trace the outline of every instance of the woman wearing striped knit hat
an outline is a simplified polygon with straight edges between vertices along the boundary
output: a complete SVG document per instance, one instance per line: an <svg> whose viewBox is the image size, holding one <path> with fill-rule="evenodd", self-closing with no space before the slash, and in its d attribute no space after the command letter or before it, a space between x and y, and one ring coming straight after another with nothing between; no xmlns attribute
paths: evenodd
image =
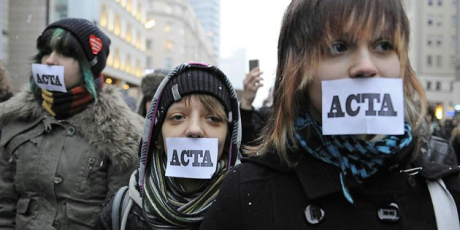
<svg viewBox="0 0 460 230"><path fill-rule="evenodd" d="M219 191L220 185L226 174L238 161L241 134L238 104L236 94L231 84L224 74L216 67L200 63L189 63L178 66L165 77L154 96L147 113L140 151L141 156L139 169L133 173L129 185L124 189L120 189L117 193L104 207L96 228L101 229L198 229L205 214Z"/></svg>

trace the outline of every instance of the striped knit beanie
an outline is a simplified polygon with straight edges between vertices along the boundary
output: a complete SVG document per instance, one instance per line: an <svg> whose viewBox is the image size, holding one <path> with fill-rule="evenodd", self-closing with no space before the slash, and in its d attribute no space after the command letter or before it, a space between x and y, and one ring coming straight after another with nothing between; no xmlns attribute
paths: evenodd
<svg viewBox="0 0 460 230"><path fill-rule="evenodd" d="M61 28L69 32L77 39L81 46L84 52L92 71L94 78L97 78L105 67L106 65L107 58L109 54L109 47L111 42L109 38L94 24L86 19L72 18L66 18L57 21L49 25L43 32L43 33L47 30L57 28Z"/></svg>

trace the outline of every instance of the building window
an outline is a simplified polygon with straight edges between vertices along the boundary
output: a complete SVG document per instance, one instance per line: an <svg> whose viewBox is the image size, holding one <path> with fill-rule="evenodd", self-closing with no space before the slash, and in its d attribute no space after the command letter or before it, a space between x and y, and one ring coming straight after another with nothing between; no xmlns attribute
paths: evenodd
<svg viewBox="0 0 460 230"><path fill-rule="evenodd" d="M103 2L101 8L100 24L101 27L106 27L107 25L107 17L106 6Z"/></svg>
<svg viewBox="0 0 460 230"><path fill-rule="evenodd" d="M443 40L443 36L442 35L438 35L437 40L437 46L440 47L442 46Z"/></svg>
<svg viewBox="0 0 460 230"><path fill-rule="evenodd" d="M429 6L433 5L433 0L428 0L428 4Z"/></svg>
<svg viewBox="0 0 460 230"><path fill-rule="evenodd" d="M429 15L428 18L427 22L428 26L432 26L433 24L433 16Z"/></svg>
<svg viewBox="0 0 460 230"><path fill-rule="evenodd" d="M129 74L133 73L135 71L132 71L131 58L132 57L128 54L126 58L126 62L125 60L126 65L125 72Z"/></svg>
<svg viewBox="0 0 460 230"><path fill-rule="evenodd" d="M137 49L141 49L141 32L139 31L137 32L136 43L136 47Z"/></svg>
<svg viewBox="0 0 460 230"><path fill-rule="evenodd" d="M433 56L429 55L427 57L427 67L432 67L432 61L433 63L432 58L432 57Z"/></svg>
<svg viewBox="0 0 460 230"><path fill-rule="evenodd" d="M132 0L127 0L126 9L130 14L132 11Z"/></svg>
<svg viewBox="0 0 460 230"><path fill-rule="evenodd" d="M172 30L172 25L170 24L166 25L164 28L164 32L166 33L170 33Z"/></svg>
<svg viewBox="0 0 460 230"><path fill-rule="evenodd" d="M436 59L437 59L437 67L442 67L442 56L440 55L438 55Z"/></svg>
<svg viewBox="0 0 460 230"><path fill-rule="evenodd" d="M443 16L442 15L438 15L437 20L437 26L442 26L443 24Z"/></svg>
<svg viewBox="0 0 460 230"><path fill-rule="evenodd" d="M113 55L114 55L113 52L110 52L110 53L107 60L107 66L111 67L112 65L113 67L113 63L114 62L113 58L114 60Z"/></svg>
<svg viewBox="0 0 460 230"><path fill-rule="evenodd" d="M438 6L442 6L442 2L444 2L442 0L438 0Z"/></svg>
<svg viewBox="0 0 460 230"><path fill-rule="evenodd" d="M114 31L115 35L118 35L116 36L120 35L120 16L117 14L115 17L115 27Z"/></svg>
<svg viewBox="0 0 460 230"><path fill-rule="evenodd" d="M434 39L433 35L428 35L427 38L427 46L430 46L428 47L432 46Z"/></svg>
<svg viewBox="0 0 460 230"><path fill-rule="evenodd" d="M68 4L66 0L57 0L55 3L55 8L56 18L59 19L65 18L68 17Z"/></svg>
<svg viewBox="0 0 460 230"><path fill-rule="evenodd" d="M452 5L455 6L457 5L458 1L459 0L452 0Z"/></svg>
<svg viewBox="0 0 460 230"><path fill-rule="evenodd" d="M132 41L132 32L131 25L129 24L127 24L126 31L126 41L129 43L133 42Z"/></svg>
<svg viewBox="0 0 460 230"><path fill-rule="evenodd" d="M458 23L457 22L457 17L458 16L454 15L452 17L452 27L456 27Z"/></svg>
<svg viewBox="0 0 460 230"><path fill-rule="evenodd" d="M185 29L182 27L180 27L178 31L179 35L181 36L185 36Z"/></svg>
<svg viewBox="0 0 460 230"><path fill-rule="evenodd" d="M114 61L114 65L112 66L116 69L119 69L120 67L120 63L119 50L117 49L115 49Z"/></svg>
<svg viewBox="0 0 460 230"><path fill-rule="evenodd" d="M431 88L432 82L431 81L427 81L426 90L431 90Z"/></svg>
<svg viewBox="0 0 460 230"><path fill-rule="evenodd" d="M165 45L166 50L171 51L172 51L173 47L173 43L171 41L167 41L166 40Z"/></svg>
<svg viewBox="0 0 460 230"><path fill-rule="evenodd" d="M436 83L436 91L440 91L441 89L441 83L442 82L438 81Z"/></svg>
<svg viewBox="0 0 460 230"><path fill-rule="evenodd" d="M174 9L176 15L182 15L184 10L183 11L183 7L178 5L176 5Z"/></svg>
<svg viewBox="0 0 460 230"><path fill-rule="evenodd" d="M165 69L173 69L173 59L171 58L166 58L165 61Z"/></svg>
<svg viewBox="0 0 460 230"><path fill-rule="evenodd" d="M152 59L152 57L148 56L146 59L146 68L153 68Z"/></svg>
<svg viewBox="0 0 460 230"><path fill-rule="evenodd" d="M140 61L138 58L136 61L135 76L137 77L141 77L142 75L141 70L141 66Z"/></svg>
<svg viewBox="0 0 460 230"><path fill-rule="evenodd" d="M136 19L140 21L142 20L142 4L140 3L138 3L138 7L136 15Z"/></svg>
<svg viewBox="0 0 460 230"><path fill-rule="evenodd" d="M169 4L164 7L164 12L168 14L171 14L173 9Z"/></svg>
<svg viewBox="0 0 460 230"><path fill-rule="evenodd" d="M450 63L453 68L456 64L456 59L457 61L456 56L457 55L452 55L451 58L451 63Z"/></svg>
<svg viewBox="0 0 460 230"><path fill-rule="evenodd" d="M110 8L108 8L107 11L107 24L108 24L107 26L108 30L112 32L114 31L115 15L112 9Z"/></svg>
<svg viewBox="0 0 460 230"><path fill-rule="evenodd" d="M153 46L152 40L148 39L146 41L146 48L149 50L153 49L152 44Z"/></svg>

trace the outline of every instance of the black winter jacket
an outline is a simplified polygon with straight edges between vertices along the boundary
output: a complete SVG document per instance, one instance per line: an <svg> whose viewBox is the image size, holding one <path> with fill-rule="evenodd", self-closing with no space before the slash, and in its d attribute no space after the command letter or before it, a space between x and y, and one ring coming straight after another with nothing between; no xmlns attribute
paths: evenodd
<svg viewBox="0 0 460 230"><path fill-rule="evenodd" d="M263 128L268 121L270 112L270 107L263 107L258 110L251 109L253 110L240 109L241 120L242 124L242 143L241 141L242 146L247 146L247 145L251 146L258 145L255 141L260 135Z"/></svg>
<svg viewBox="0 0 460 230"><path fill-rule="evenodd" d="M375 230L384 229L436 229L436 222L432 203L426 181L442 178L450 191L457 205L457 212L460 205L460 180L457 175L460 170L460 166L449 166L426 161L421 158L405 165L397 166L383 175L376 175L361 184L346 179L347 186L354 200L354 204L349 203L344 197L339 177L339 168L323 162L305 154L301 156L296 167L290 168L280 163L272 152L264 157L253 157L244 159L242 163L230 171L222 185L219 195L205 217L200 229L226 229L253 230L262 229L266 230L275 229L303 230L310 229L371 229ZM419 166L423 168L418 174L412 175L400 171Z"/></svg>

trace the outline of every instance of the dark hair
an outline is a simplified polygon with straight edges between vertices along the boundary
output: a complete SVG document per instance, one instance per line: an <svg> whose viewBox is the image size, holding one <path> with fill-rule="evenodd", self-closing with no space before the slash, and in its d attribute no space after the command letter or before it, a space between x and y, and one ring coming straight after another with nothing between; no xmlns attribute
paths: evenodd
<svg viewBox="0 0 460 230"><path fill-rule="evenodd" d="M143 94L143 97L140 104L139 103L138 112L141 116L145 117L147 113L146 104L151 101L157 89L165 77L170 71L160 69L154 71L156 72L148 74L142 79L141 85L141 89Z"/></svg>
<svg viewBox="0 0 460 230"><path fill-rule="evenodd" d="M44 31L43 34L38 37L37 42L37 46L38 52L33 58L34 63L41 63L43 57L55 51L65 56L73 58L78 61L80 68L80 72L82 73L84 80L84 86L93 96L97 101L97 93L94 78L89 64L86 58L81 46L74 36L69 32L65 30L60 28L50 29ZM32 92L36 95L41 93L40 89L31 78L31 88Z"/></svg>

